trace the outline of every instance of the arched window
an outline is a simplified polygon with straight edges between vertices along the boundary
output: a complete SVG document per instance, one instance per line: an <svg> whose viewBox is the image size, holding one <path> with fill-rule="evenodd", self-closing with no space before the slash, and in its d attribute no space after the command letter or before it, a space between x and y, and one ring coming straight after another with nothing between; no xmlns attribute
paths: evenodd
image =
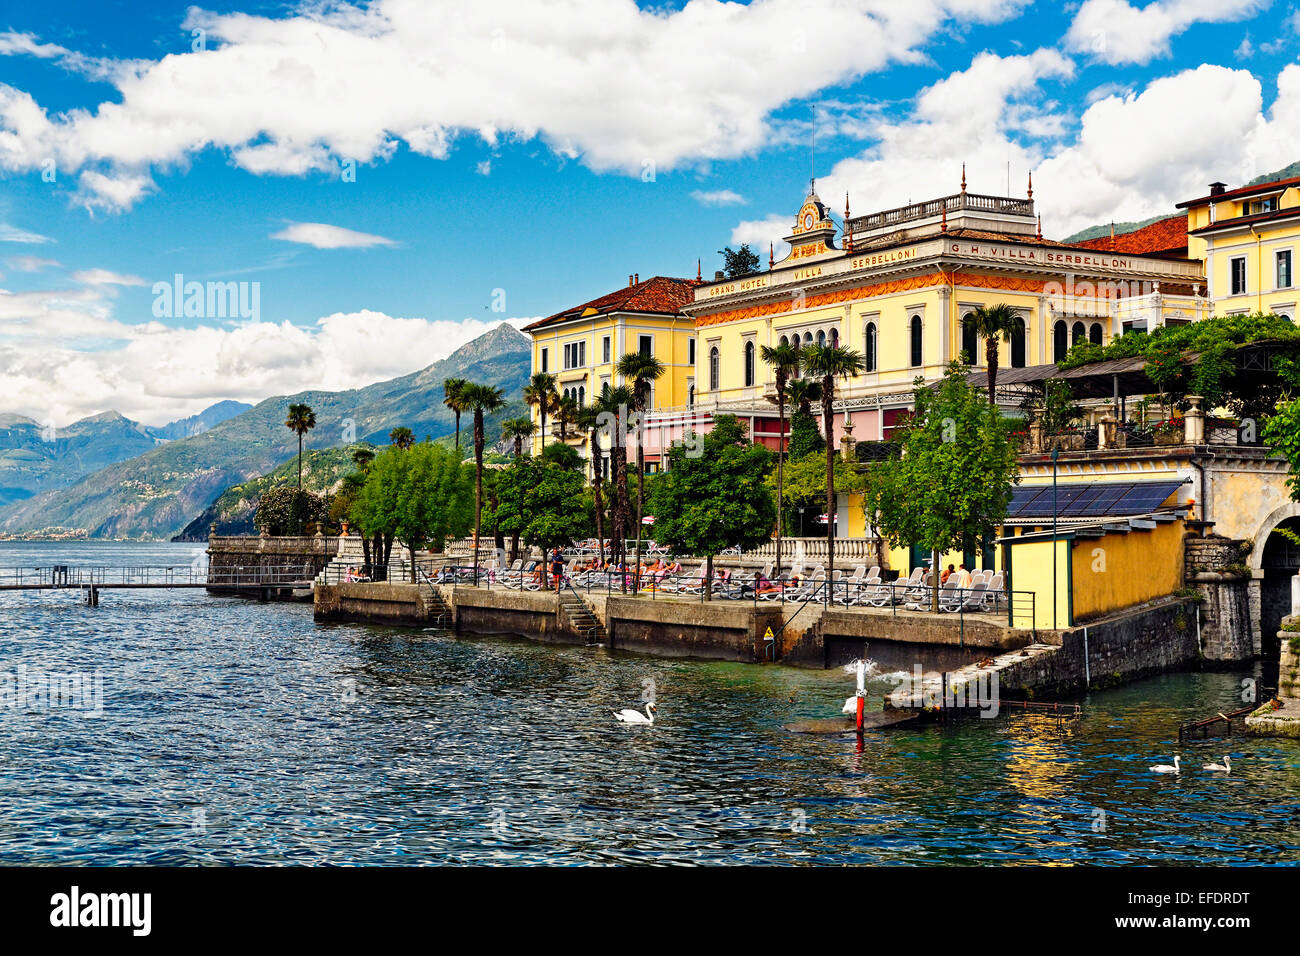
<svg viewBox="0 0 1300 956"><path fill-rule="evenodd" d="M1071 346L1086 340L1086 332L1084 324L1076 320L1071 329Z"/></svg>
<svg viewBox="0 0 1300 956"><path fill-rule="evenodd" d="M788 336L782 335L780 339L780 346L789 346L789 341Z"/></svg>
<svg viewBox="0 0 1300 956"><path fill-rule="evenodd" d="M745 343L744 352L744 383L746 387L754 386L755 382L755 347L754 342L750 341Z"/></svg>
<svg viewBox="0 0 1300 956"><path fill-rule="evenodd" d="M719 372L720 356L718 346L714 346L710 349L709 360L709 369L710 391L716 391L719 387Z"/></svg>
<svg viewBox="0 0 1300 956"><path fill-rule="evenodd" d="M813 344L813 336L811 332L805 332L803 340L804 345L807 346Z"/></svg>
<svg viewBox="0 0 1300 956"><path fill-rule="evenodd" d="M1018 368L1025 368L1026 358L1026 327L1023 317L1017 317L1016 324L1011 336L1010 349L1010 357L1011 367Z"/></svg>
<svg viewBox="0 0 1300 956"><path fill-rule="evenodd" d="M824 330L818 330L816 338L816 344L820 347L825 346L826 342L826 335Z"/></svg>
<svg viewBox="0 0 1300 956"><path fill-rule="evenodd" d="M1059 362L1063 360L1069 348L1067 323L1063 320L1058 320L1054 323L1053 332L1053 361Z"/></svg>
<svg viewBox="0 0 1300 956"><path fill-rule="evenodd" d="M585 405L585 385L579 387L578 392L578 401L579 405Z"/></svg>
<svg viewBox="0 0 1300 956"><path fill-rule="evenodd" d="M1103 326L1099 323L1092 323L1089 329L1089 340L1092 344L1101 345L1103 342Z"/></svg>
<svg viewBox="0 0 1300 956"><path fill-rule="evenodd" d="M693 381L688 387L687 402L688 408L694 408L695 402L696 389Z"/></svg>
<svg viewBox="0 0 1300 956"><path fill-rule="evenodd" d="M975 364L978 356L978 338L973 323L973 313L968 313L963 317L961 333L961 349L966 355L966 361L971 364Z"/></svg>
<svg viewBox="0 0 1300 956"><path fill-rule="evenodd" d="M832 328L829 335L830 343L833 347L839 347L839 338L838 329Z"/></svg>
<svg viewBox="0 0 1300 956"><path fill-rule="evenodd" d="M874 373L877 369L877 328L875 322L868 322L865 327L864 346L864 371Z"/></svg>
<svg viewBox="0 0 1300 956"><path fill-rule="evenodd" d="M922 328L922 321L920 315L913 315L910 321L910 350L911 366L916 367L923 365Z"/></svg>

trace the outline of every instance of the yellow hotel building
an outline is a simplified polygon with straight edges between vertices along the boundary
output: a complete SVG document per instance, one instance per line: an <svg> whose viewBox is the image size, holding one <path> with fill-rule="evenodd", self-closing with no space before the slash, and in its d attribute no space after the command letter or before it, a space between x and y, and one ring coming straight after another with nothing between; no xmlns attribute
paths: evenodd
<svg viewBox="0 0 1300 956"><path fill-rule="evenodd" d="M1058 360L1082 337L1103 344L1127 330L1205 317L1204 276L1200 262L1168 254L1141 254L1053 242L1042 237L1030 186L1024 198L970 193L963 187L953 195L847 219L841 230L814 191L806 197L789 236L790 254L764 272L738 280L701 283L685 312L693 318L701 365L696 394L697 410L774 417L772 372L755 357L760 346L782 342L835 342L865 356L865 371L837 389L837 442L847 423L857 441L885 440L899 415L910 407L914 379L938 380L947 364L964 352L977 368L984 362L984 348L966 328L963 319L980 306L1006 302L1021 315L1025 328L999 352L1003 367L1046 364Z"/></svg>
<svg viewBox="0 0 1300 956"><path fill-rule="evenodd" d="M1208 195L1178 204L1187 211L1189 255L1204 262L1209 295L1216 315L1261 312L1269 312L1296 319L1297 295L1295 284L1295 259L1300 231L1300 176L1228 190L1222 182L1212 183Z"/></svg>

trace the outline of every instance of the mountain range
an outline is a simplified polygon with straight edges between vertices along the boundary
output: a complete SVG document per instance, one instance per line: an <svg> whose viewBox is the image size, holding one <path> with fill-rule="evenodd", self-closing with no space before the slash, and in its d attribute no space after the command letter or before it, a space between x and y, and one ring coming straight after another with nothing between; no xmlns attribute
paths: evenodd
<svg viewBox="0 0 1300 956"><path fill-rule="evenodd" d="M110 465L139 455L162 443L202 431L252 407L245 403L224 400L196 415L157 427L147 426L110 411L86 418L62 428L53 428L26 417L15 415L0 415L0 506L24 500L41 491L65 487L90 474Z"/></svg>
<svg viewBox="0 0 1300 956"><path fill-rule="evenodd" d="M517 399L530 373L530 339L504 322L432 365L401 377L346 391L309 391L270 398L194 434L156 445L153 435L135 433L149 444L139 455L108 464L64 487L53 488L0 508L0 532L9 535L62 535L75 528L91 538L170 538L183 530L228 488L267 473L298 454L297 436L284 425L288 404L305 403L314 410L318 425L304 437L304 448L328 448L360 442L387 444L389 430L399 426L409 427L417 438L447 436L454 428L453 414L443 404L442 381L452 376L499 386L508 399ZM495 437L497 420L522 412L514 402L493 418L488 437ZM123 418L122 434L139 448L140 442L126 434L134 424ZM462 432L469 428L468 416L462 416Z"/></svg>

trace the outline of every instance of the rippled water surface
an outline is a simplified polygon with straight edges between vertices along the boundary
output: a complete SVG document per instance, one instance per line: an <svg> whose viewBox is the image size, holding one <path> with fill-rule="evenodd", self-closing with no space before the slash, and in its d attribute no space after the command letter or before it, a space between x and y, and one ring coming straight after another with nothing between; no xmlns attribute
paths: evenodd
<svg viewBox="0 0 1300 956"><path fill-rule="evenodd" d="M315 626L310 606L207 597L204 592L104 592L99 608L86 608L76 592L0 593L0 671L101 673L103 714L0 707L0 863L160 864L725 862L730 863L1300 862L1300 742L1244 739L1186 745L1181 777L1152 775L1147 766L1172 760L1178 723L1238 706L1242 672L1169 675L1089 697L1084 719L1063 732L1050 720L1023 717L869 734L860 754L853 738L800 735L782 729L793 720L833 716L853 688L850 675L773 667L658 659L496 638L455 638L443 633L364 626ZM188 563L200 552L193 545L0 545L0 565ZM660 703L654 727L619 726L609 711L636 704L651 679ZM1198 769L1227 750L1234 760L1230 777Z"/></svg>

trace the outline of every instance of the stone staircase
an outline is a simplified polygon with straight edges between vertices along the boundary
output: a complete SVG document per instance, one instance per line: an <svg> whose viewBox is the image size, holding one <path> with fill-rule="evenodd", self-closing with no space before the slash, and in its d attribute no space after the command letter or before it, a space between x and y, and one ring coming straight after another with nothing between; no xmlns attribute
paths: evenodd
<svg viewBox="0 0 1300 956"><path fill-rule="evenodd" d="M585 637L588 644L608 644L608 633L591 607L573 589L565 589L559 596L559 603L574 630Z"/></svg>
<svg viewBox="0 0 1300 956"><path fill-rule="evenodd" d="M444 597L440 585L427 580L420 585L420 593L427 615L428 624L436 628L449 631L454 629L454 616L451 608Z"/></svg>

